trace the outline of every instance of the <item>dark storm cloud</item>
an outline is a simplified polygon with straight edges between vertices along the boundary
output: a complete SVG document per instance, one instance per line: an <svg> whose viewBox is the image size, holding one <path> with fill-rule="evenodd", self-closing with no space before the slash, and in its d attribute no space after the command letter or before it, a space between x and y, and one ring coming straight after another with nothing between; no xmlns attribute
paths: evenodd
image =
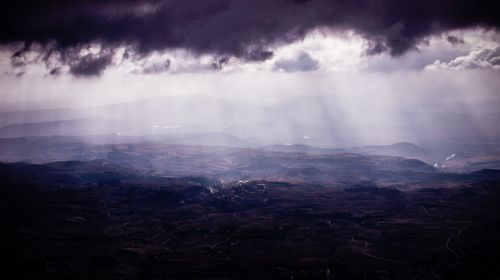
<svg viewBox="0 0 500 280"><path fill-rule="evenodd" d="M446 38L449 43L453 45L460 44L466 43L465 42L464 40L459 38L455 36L449 35L451 36L447 36L447 38Z"/></svg>
<svg viewBox="0 0 500 280"><path fill-rule="evenodd" d="M452 69L491 69L500 70L500 47L497 47L493 49L482 49L470 52L468 55L460 56L448 62L442 62L438 61L434 63L431 67L443 68Z"/></svg>
<svg viewBox="0 0 500 280"><path fill-rule="evenodd" d="M25 42L28 49L32 43L53 44L53 51L64 52L68 49L81 47L94 42L99 43L110 49L119 46L127 46L137 54L142 55L171 48L185 48L197 54L213 54L219 56L233 56L246 60L258 61L267 59L272 56L272 49L275 44L290 42L301 38L309 31L315 28L352 29L370 41L368 54L384 52L397 56L412 48L427 35L453 29L480 26L488 28L498 28L500 24L498 13L500 3L495 0L429 0L421 1L399 0L213 0L197 1L175 0L24 0L7 1L0 10L0 43ZM87 61L88 67L75 66L78 72L87 73L87 69L103 70L102 63L111 61L100 57L96 60Z"/></svg>
<svg viewBox="0 0 500 280"><path fill-rule="evenodd" d="M142 65L142 67L138 69L135 69L130 73L135 74L157 74L161 73L166 72L168 71L171 65L171 61L170 59L166 59L166 60L159 62L158 62L147 64Z"/></svg>
<svg viewBox="0 0 500 280"><path fill-rule="evenodd" d="M111 54L99 55L88 54L75 61L70 67L70 73L76 76L88 77L93 76L99 76L110 64L112 59Z"/></svg>
<svg viewBox="0 0 500 280"><path fill-rule="evenodd" d="M312 58L309 54L305 52L301 52L295 57L291 59L283 59L276 61L274 65L275 69L282 70L286 72L304 72L313 71L319 69L319 63L316 59Z"/></svg>
<svg viewBox="0 0 500 280"><path fill-rule="evenodd" d="M166 71L170 68L171 62L168 58L167 60L149 65L145 67L144 66L143 73L146 74L154 74L161 73Z"/></svg>
<svg viewBox="0 0 500 280"><path fill-rule="evenodd" d="M62 72L61 67L56 67L52 69L50 69L49 74L49 75L53 76L57 76L61 75Z"/></svg>

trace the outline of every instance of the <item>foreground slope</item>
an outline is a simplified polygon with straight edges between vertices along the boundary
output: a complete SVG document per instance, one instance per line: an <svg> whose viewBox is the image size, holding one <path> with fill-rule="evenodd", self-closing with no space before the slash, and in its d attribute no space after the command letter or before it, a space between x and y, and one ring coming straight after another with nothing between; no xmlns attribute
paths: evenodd
<svg viewBox="0 0 500 280"><path fill-rule="evenodd" d="M20 164L0 164L0 174L4 180L0 183L2 226L0 249L7 271L18 278L45 279L317 279L496 279L498 273L500 208L500 173L491 170L411 184L382 187L367 183L344 183L329 188L319 184L260 181L238 181L222 184L218 181L199 177L163 178L146 175L102 161L83 162L73 161L40 165Z"/></svg>

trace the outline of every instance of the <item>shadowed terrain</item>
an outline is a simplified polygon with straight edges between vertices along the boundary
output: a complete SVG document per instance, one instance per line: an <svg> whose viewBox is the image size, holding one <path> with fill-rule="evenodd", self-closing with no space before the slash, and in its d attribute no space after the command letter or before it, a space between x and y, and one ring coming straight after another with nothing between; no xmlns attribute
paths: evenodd
<svg viewBox="0 0 500 280"><path fill-rule="evenodd" d="M496 279L500 245L496 235L500 219L500 171L485 170L467 174L440 173L421 164L415 165L419 173L410 174L415 181L403 183L397 174L392 182L387 178L381 185L366 181L337 182L324 185L318 183L257 180L223 182L215 177L159 177L100 160L91 162L71 161L37 165L21 163L0 165L1 210L3 225L0 248L8 270L21 278L44 279L209 279L385 279ZM365 157L341 158L364 170ZM394 175L399 172L396 164Z"/></svg>

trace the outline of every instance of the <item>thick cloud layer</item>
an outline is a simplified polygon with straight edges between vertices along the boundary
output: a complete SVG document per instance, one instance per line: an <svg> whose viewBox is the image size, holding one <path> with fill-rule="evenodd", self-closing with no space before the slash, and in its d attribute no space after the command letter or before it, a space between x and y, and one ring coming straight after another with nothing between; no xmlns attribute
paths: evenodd
<svg viewBox="0 0 500 280"><path fill-rule="evenodd" d="M427 66L427 68L432 69L439 68L459 70L464 69L491 69L500 70L500 47L493 49L482 49L473 51L467 55L458 57L448 62L435 61L432 65Z"/></svg>
<svg viewBox="0 0 500 280"><path fill-rule="evenodd" d="M46 46L45 50L48 56L55 51L63 54L61 58L63 64L69 64L74 74L81 75L99 74L111 61L108 53L83 59L82 64L73 61L80 58L77 50L92 43L99 43L108 52L119 46L126 46L139 55L171 48L184 48L196 54L210 54L222 57L234 56L244 60L256 61L265 60L272 56L273 45L298 40L314 28L352 29L370 41L368 53L388 52L395 57L412 48L426 36L448 30L478 26L497 29L500 25L498 14L500 3L495 0L431 0L416 1L402 0L216 0L196 1L174 0L26 0L9 1L0 10L0 43L24 42L27 50L34 42Z"/></svg>
<svg viewBox="0 0 500 280"><path fill-rule="evenodd" d="M297 57L290 59L285 59L279 60L275 62L274 68L280 70L287 72L304 72L317 70L319 67L319 62L313 58L306 52L301 52L303 53L299 53Z"/></svg>

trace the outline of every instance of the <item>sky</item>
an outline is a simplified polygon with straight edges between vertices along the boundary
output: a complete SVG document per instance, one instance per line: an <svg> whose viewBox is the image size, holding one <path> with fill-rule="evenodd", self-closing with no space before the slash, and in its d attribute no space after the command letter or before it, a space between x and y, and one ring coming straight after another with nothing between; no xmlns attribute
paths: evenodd
<svg viewBox="0 0 500 280"><path fill-rule="evenodd" d="M409 112L419 112L421 117L436 113L461 113L480 120L483 115L500 113L499 73L500 69L499 1L481 0L476 1L462 0L412 1L390 0L212 0L202 1L168 0L54 0L44 1L22 0L8 3L0 12L0 110L11 111L24 109L88 107L165 95L196 97L206 95L264 104L285 103L291 100L326 98L342 111L345 118L356 123L385 126Z"/></svg>

